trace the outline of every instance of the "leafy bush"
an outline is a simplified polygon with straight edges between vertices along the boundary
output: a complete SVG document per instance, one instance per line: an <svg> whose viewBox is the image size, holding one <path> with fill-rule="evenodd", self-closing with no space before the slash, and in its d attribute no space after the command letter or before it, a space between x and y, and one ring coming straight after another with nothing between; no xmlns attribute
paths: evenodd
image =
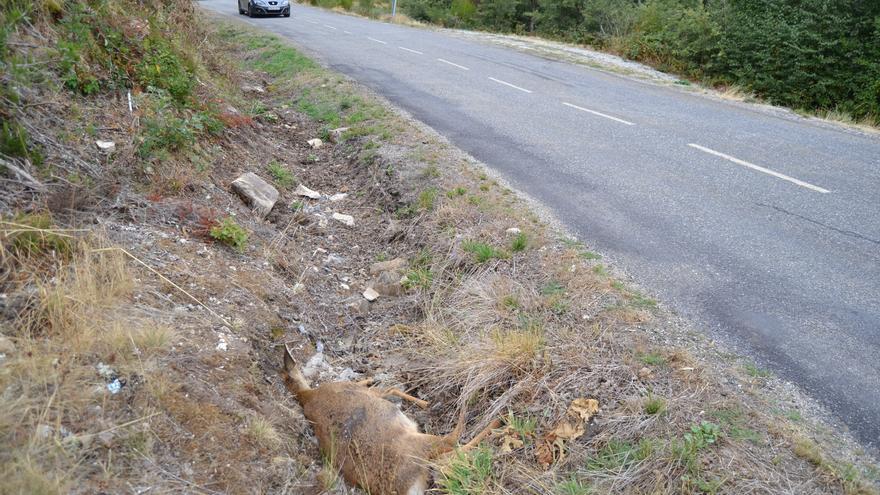
<svg viewBox="0 0 880 495"><path fill-rule="evenodd" d="M246 230L241 227L230 217L226 217L219 223L210 229L209 234L212 238L222 243L234 248L239 252L243 252L247 244L248 234Z"/></svg>

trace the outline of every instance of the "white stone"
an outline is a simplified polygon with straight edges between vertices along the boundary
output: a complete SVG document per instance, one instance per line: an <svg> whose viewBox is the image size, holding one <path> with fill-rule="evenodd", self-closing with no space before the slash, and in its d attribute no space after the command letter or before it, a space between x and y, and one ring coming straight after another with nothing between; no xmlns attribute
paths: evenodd
<svg viewBox="0 0 880 495"><path fill-rule="evenodd" d="M96 140L95 143L98 149L106 153L109 153L115 150L115 142L111 141Z"/></svg>
<svg viewBox="0 0 880 495"><path fill-rule="evenodd" d="M366 300L372 302L379 298L379 293L375 291L372 287L368 287L363 293L363 296Z"/></svg>
<svg viewBox="0 0 880 495"><path fill-rule="evenodd" d="M506 231L507 234L512 236L519 235L521 232L520 228L512 227L510 229L509 227Z"/></svg>
<svg viewBox="0 0 880 495"><path fill-rule="evenodd" d="M232 189L261 217L267 216L274 206L279 197L278 191L270 184L252 172L247 172L232 182Z"/></svg>
<svg viewBox="0 0 880 495"><path fill-rule="evenodd" d="M311 199L320 199L321 195L319 192L313 190L302 184L299 184L293 193L299 196L307 197Z"/></svg>
<svg viewBox="0 0 880 495"><path fill-rule="evenodd" d="M245 92L249 92L254 93L263 94L266 92L264 88L260 86L256 85L244 85L240 88Z"/></svg>
<svg viewBox="0 0 880 495"><path fill-rule="evenodd" d="M346 198L348 194L346 193L338 193L329 197L330 202L335 202L340 201Z"/></svg>
<svg viewBox="0 0 880 495"><path fill-rule="evenodd" d="M332 218L348 226L354 226L355 222L354 218L350 215L343 214L336 212L332 213Z"/></svg>
<svg viewBox="0 0 880 495"><path fill-rule="evenodd" d="M317 149L322 147L324 143L321 139L317 138L314 138L307 141L307 142L312 149Z"/></svg>

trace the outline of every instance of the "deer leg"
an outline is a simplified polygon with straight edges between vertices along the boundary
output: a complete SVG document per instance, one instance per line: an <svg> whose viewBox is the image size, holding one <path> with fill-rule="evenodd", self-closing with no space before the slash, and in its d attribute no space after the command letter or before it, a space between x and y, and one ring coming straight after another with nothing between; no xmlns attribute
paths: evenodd
<svg viewBox="0 0 880 495"><path fill-rule="evenodd" d="M356 385L360 386L364 386L366 387L372 385L375 381L375 379L371 377L372 378L367 378L363 380L356 382Z"/></svg>
<svg viewBox="0 0 880 495"><path fill-rule="evenodd" d="M413 403L419 407L423 409L427 409L429 402L419 399L404 392L398 389L394 388L390 388L383 391L382 397L394 396Z"/></svg>
<svg viewBox="0 0 880 495"><path fill-rule="evenodd" d="M459 451L464 452L472 449L478 445L488 436L492 433L492 430L497 429L501 423L499 419L495 419L484 429L477 434L473 439L463 446L459 447Z"/></svg>

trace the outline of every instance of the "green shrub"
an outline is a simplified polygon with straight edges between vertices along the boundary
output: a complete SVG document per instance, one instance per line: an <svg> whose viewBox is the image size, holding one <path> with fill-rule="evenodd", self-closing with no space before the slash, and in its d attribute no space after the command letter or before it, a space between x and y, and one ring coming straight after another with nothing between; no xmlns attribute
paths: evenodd
<svg viewBox="0 0 880 495"><path fill-rule="evenodd" d="M463 250L474 255L475 259L479 264L493 259L502 259L507 257L506 253L497 249L492 246L485 243L472 241L467 241L462 244Z"/></svg>
<svg viewBox="0 0 880 495"><path fill-rule="evenodd" d="M8 234L5 240L9 241L13 251L18 255L31 256L53 253L59 256L68 256L72 250L72 238L65 234L54 231L54 221L49 213L35 213L17 216L12 222L16 224L12 233Z"/></svg>
<svg viewBox="0 0 880 495"><path fill-rule="evenodd" d="M248 236L247 231L240 226L230 217L226 217L219 223L211 228L209 232L210 237L222 243L234 248L239 252L243 252L247 244Z"/></svg>
<svg viewBox="0 0 880 495"><path fill-rule="evenodd" d="M275 161L271 161L266 167L267 171L273 178L276 185L285 189L291 187L296 181L296 179L292 172L291 172L282 165Z"/></svg>
<svg viewBox="0 0 880 495"><path fill-rule="evenodd" d="M457 451L446 469L442 471L437 483L448 495L473 495L483 493L488 489L492 474L493 454L491 450L482 446L467 453Z"/></svg>
<svg viewBox="0 0 880 495"><path fill-rule="evenodd" d="M510 251L515 253L523 251L527 248L528 244L528 237L524 232L520 232L511 240Z"/></svg>

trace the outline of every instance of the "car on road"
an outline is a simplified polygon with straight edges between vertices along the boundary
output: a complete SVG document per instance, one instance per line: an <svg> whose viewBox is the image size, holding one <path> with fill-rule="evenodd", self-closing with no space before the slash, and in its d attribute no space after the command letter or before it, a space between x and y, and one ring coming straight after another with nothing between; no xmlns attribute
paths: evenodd
<svg viewBox="0 0 880 495"><path fill-rule="evenodd" d="M251 17L262 15L279 15L285 17L290 17L290 7L289 0L237 0L238 4L239 14L245 14Z"/></svg>

